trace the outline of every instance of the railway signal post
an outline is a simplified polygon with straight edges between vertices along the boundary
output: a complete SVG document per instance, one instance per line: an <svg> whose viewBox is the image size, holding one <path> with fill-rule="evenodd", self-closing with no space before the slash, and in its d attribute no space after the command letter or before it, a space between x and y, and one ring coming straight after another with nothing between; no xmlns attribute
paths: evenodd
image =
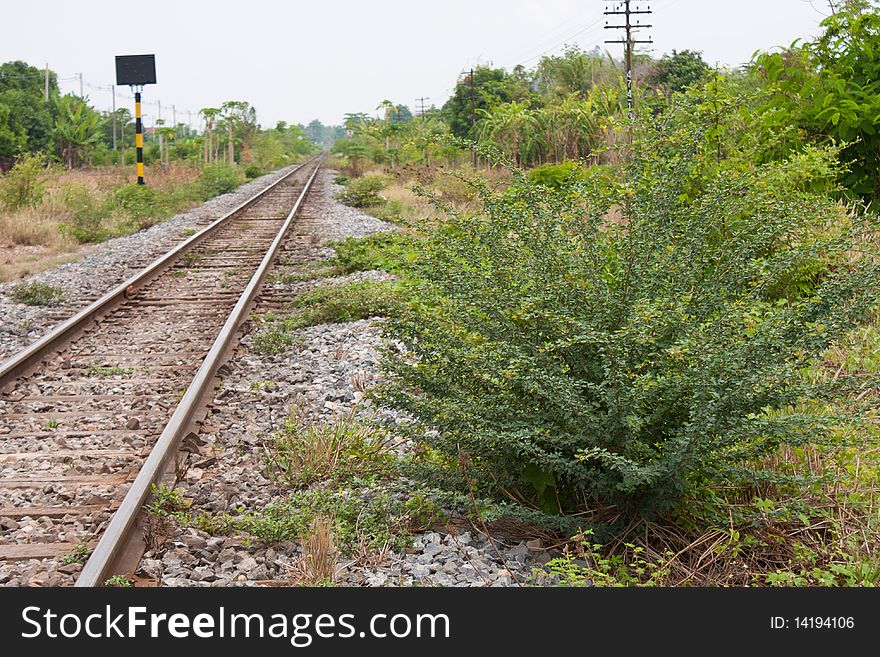
<svg viewBox="0 0 880 657"><path fill-rule="evenodd" d="M143 129L141 107L141 93L144 85L156 83L155 60L155 54L147 55L134 55L116 56L116 85L128 85L134 93L135 103L135 111L137 175L137 184L144 185L143 142Z"/></svg>

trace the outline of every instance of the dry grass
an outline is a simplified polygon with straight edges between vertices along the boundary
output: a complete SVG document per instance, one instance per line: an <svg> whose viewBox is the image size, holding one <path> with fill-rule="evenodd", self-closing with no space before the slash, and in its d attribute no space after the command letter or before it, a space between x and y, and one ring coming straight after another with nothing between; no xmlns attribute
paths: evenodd
<svg viewBox="0 0 880 657"><path fill-rule="evenodd" d="M134 168L126 166L67 170L56 169L47 175L43 201L34 207L24 207L14 211L0 211L0 282L17 279L74 259L92 250L92 246L79 244L58 228L64 224L69 224L72 219L71 211L65 201L66 190L73 188L84 190L100 201L122 185L134 182ZM188 163L174 162L168 165L147 167L146 177L150 186L161 192L167 192L198 180L200 173L199 167Z"/></svg>
<svg viewBox="0 0 880 657"><path fill-rule="evenodd" d="M300 564L304 583L315 584L331 582L335 579L338 551L335 545L334 532L334 524L331 518L317 517L312 522L306 535L302 540L303 555Z"/></svg>

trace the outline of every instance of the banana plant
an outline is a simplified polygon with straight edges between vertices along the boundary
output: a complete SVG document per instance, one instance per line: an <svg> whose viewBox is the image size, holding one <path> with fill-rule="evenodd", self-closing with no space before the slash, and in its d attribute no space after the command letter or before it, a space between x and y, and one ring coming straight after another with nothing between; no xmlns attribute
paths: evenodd
<svg viewBox="0 0 880 657"><path fill-rule="evenodd" d="M96 144L101 139L100 128L100 115L88 105L87 100L70 94L58 97L54 100L57 117L55 123L55 132L61 158L66 164L71 169L81 163L88 148Z"/></svg>

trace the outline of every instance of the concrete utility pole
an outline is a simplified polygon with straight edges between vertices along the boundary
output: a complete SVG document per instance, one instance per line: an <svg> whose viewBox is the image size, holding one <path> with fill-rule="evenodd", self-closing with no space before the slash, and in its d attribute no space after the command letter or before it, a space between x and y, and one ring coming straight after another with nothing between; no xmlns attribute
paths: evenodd
<svg viewBox="0 0 880 657"><path fill-rule="evenodd" d="M642 25L638 20L634 25L631 19L633 15L646 14L652 14L649 4L645 9L638 8L642 3L635 0L626 0L612 4L610 10L606 5L605 16L625 16L625 23L621 25L611 25L606 20L605 29L625 29L625 39L611 40L606 40L605 43L620 43L625 45L626 84L627 89L628 116L631 121L634 116L633 85L633 54L635 44L649 44L654 42L650 39L646 40L638 40L633 38L633 33L639 29L652 27L652 25ZM635 5L634 9L631 5Z"/></svg>
<svg viewBox="0 0 880 657"><path fill-rule="evenodd" d="M44 99L47 104L49 101L49 66L47 62L45 67L44 82Z"/></svg>
<svg viewBox="0 0 880 657"><path fill-rule="evenodd" d="M475 105L476 95L475 86L474 69L471 67L469 76L471 108L472 128L472 137L475 141L477 140L476 127L476 109ZM473 153L473 166L476 170L478 163L476 150Z"/></svg>
<svg viewBox="0 0 880 657"><path fill-rule="evenodd" d="M113 140L113 150L116 151L117 149L117 130L116 121L117 119L116 114L115 89L115 85L111 85L112 103L112 118Z"/></svg>
<svg viewBox="0 0 880 657"><path fill-rule="evenodd" d="M80 73L78 75L79 79L80 95L81 98L84 98L83 87L83 75L84 74Z"/></svg>
<svg viewBox="0 0 880 657"><path fill-rule="evenodd" d="M425 97L421 97L415 100L419 103L419 109L418 114L421 118L420 125L420 136L422 143L422 149L423 161L427 162L427 146L425 140L424 124L425 118L425 109L424 102L430 98Z"/></svg>

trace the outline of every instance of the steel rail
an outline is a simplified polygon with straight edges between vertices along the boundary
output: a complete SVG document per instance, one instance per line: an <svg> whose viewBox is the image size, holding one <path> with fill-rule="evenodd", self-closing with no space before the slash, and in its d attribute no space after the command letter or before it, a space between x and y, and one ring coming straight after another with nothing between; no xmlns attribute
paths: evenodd
<svg viewBox="0 0 880 657"><path fill-rule="evenodd" d="M210 224L170 251L156 259L139 272L63 322L32 344L0 363L0 391L17 377L25 374L40 363L51 351L59 348L91 322L123 302L131 291L149 283L169 267L184 253L199 244L225 224L234 216L253 204L316 158L311 158L245 201L228 213Z"/></svg>
<svg viewBox="0 0 880 657"><path fill-rule="evenodd" d="M213 390L213 381L236 337L240 325L246 318L269 269L277 255L281 245L320 168L320 161L307 180L305 186L272 243L229 316L187 390L135 479L76 581L75 587L88 587L101 586L113 573L114 564L121 556L138 525L139 513L151 494L151 485L159 483L169 462L176 454L182 439L188 434L206 395Z"/></svg>

